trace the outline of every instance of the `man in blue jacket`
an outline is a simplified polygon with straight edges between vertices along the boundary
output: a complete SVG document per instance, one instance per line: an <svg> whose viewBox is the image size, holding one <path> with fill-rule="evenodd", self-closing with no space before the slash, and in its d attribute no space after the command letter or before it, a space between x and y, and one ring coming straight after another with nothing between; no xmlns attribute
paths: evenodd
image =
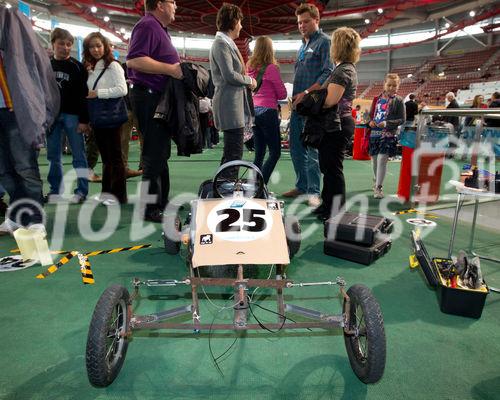
<svg viewBox="0 0 500 400"><path fill-rule="evenodd" d="M330 57L330 39L319 27L320 16L318 8L311 4L303 3L296 10L299 31L303 37L303 42L298 52L295 68L295 73L293 87L293 104L294 108L309 91L319 89L332 72L333 66ZM308 205L317 208L320 204L320 173L317 149L303 146L300 140L300 135L304 125L304 119L294 109L291 114L290 127L290 153L296 176L295 187L288 192L282 193L284 197L296 197L304 194L308 195Z"/></svg>

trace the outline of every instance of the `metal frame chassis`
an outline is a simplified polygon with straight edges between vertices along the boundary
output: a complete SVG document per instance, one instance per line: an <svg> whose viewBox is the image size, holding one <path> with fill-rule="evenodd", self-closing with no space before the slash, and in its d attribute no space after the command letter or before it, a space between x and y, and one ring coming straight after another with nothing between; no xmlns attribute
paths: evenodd
<svg viewBox="0 0 500 400"><path fill-rule="evenodd" d="M142 282L136 278L133 282L134 286L134 291L129 304L129 331L124 335L131 336L134 330L157 330L161 329L192 330L197 333L202 329L211 330L233 330L237 331L260 330L263 326L253 323L248 325L247 320L249 306L246 291L252 287L264 287L276 289L277 299L277 311L278 315L276 323L266 323L266 327L270 329L301 329L312 328L331 329L341 327L348 336L358 334L349 327L350 315L350 301L349 297L344 289L345 283L343 279L338 277L334 282L293 283L290 279L283 279L285 268L281 265L277 265L276 279L247 279L243 277L243 265L238 265L237 278L204 278L194 276L194 269L190 266L190 276L183 281L169 280L154 280ZM139 286L144 284L151 286L174 286L183 284L191 286L192 301L191 305L181 306L152 314L142 315L134 315L132 304L139 294ZM343 314L337 315L327 315L318 311L290 304L286 304L284 300L283 289L295 287L316 286L321 285L338 285L344 300ZM220 324L204 324L200 322L198 290L198 286L218 286L233 287L235 291L234 319L232 324L228 323ZM308 318L311 322L286 322L285 315L286 311ZM192 318L192 323L174 323L162 321L190 313Z"/></svg>

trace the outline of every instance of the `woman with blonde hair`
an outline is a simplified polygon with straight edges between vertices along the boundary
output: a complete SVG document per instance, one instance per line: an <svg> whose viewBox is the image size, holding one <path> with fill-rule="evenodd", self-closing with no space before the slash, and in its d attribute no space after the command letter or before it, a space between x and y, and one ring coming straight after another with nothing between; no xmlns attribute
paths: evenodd
<svg viewBox="0 0 500 400"><path fill-rule="evenodd" d="M487 106L484 102L484 96L482 95L475 95L471 107L472 108L487 108ZM464 125L467 126L472 126L475 124L476 118L470 117L466 117L465 120Z"/></svg>
<svg viewBox="0 0 500 400"><path fill-rule="evenodd" d="M263 176L267 184L271 175L281 154L281 145L280 130L278 112L278 100L285 99L287 95L286 89L281 77L274 53L272 41L268 36L262 36L257 38L253 53L247 64L249 77L250 76L256 80L257 86L253 94L253 100L255 112L255 120L253 129L255 152L254 164L262 170ZM269 149L269 155L265 163L263 164L267 146Z"/></svg>
<svg viewBox="0 0 500 400"><path fill-rule="evenodd" d="M384 85L384 91L378 96L373 99L371 107L369 126L369 153L372 157L372 161L374 177L374 198L379 199L384 197L382 189L387 169L388 158L396 155L396 151L397 139L396 134L400 125L404 123L406 119L405 107L402 98L397 93L400 83L400 79L398 75L393 73L386 74Z"/></svg>
<svg viewBox="0 0 500 400"><path fill-rule="evenodd" d="M336 67L322 87L327 89L327 94L324 104L325 110L336 106L332 116L326 119L327 126L319 148L319 159L320 169L323 174L323 188L321 194L322 204L312 212L321 220L325 220L337 213L345 202L345 180L343 172L343 164L345 149L354 131L354 121L352 117L352 103L355 97L357 82L357 73L355 65L359 60L361 39L359 35L353 28L341 27L334 31L331 38L331 57ZM336 210L332 210L335 205Z"/></svg>

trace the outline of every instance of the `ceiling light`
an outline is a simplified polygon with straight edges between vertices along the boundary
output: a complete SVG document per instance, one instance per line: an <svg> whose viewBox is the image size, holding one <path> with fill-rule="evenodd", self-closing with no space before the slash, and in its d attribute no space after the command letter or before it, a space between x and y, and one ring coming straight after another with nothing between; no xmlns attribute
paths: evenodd
<svg viewBox="0 0 500 400"><path fill-rule="evenodd" d="M12 6L10 3L6 3L5 6L8 10L9 9L13 7Z"/></svg>
<svg viewBox="0 0 500 400"><path fill-rule="evenodd" d="M92 13L96 13L97 11L97 7L94 6L93 5L90 9Z"/></svg>
<svg viewBox="0 0 500 400"><path fill-rule="evenodd" d="M446 74L444 72L440 72L439 74L438 72L438 76L442 77L443 76Z"/></svg>
<svg viewBox="0 0 500 400"><path fill-rule="evenodd" d="M447 30L450 26L450 24L448 23L447 24L446 22L445 27Z"/></svg>
<svg viewBox="0 0 500 400"><path fill-rule="evenodd" d="M368 18L364 20L365 24L369 24L370 22L370 18L369 20Z"/></svg>
<svg viewBox="0 0 500 400"><path fill-rule="evenodd" d="M409 73L407 76L407 78L410 78L414 75L410 73Z"/></svg>
<svg viewBox="0 0 500 400"><path fill-rule="evenodd" d="M382 8L378 8L377 11L380 15L381 14L383 13L383 9Z"/></svg>
<svg viewBox="0 0 500 400"><path fill-rule="evenodd" d="M105 22L109 22L110 20L109 16L106 16L103 18Z"/></svg>
<svg viewBox="0 0 500 400"><path fill-rule="evenodd" d="M469 13L470 18L471 17L474 17L476 14L477 13L473 10L472 9Z"/></svg>
<svg viewBox="0 0 500 400"><path fill-rule="evenodd" d="M457 78L460 78L460 75L457 75Z"/></svg>
<svg viewBox="0 0 500 400"><path fill-rule="evenodd" d="M481 68L477 68L477 71L481 71Z"/></svg>
<svg viewBox="0 0 500 400"><path fill-rule="evenodd" d="M125 28L122 27L120 30L120 31L123 35L126 31Z"/></svg>

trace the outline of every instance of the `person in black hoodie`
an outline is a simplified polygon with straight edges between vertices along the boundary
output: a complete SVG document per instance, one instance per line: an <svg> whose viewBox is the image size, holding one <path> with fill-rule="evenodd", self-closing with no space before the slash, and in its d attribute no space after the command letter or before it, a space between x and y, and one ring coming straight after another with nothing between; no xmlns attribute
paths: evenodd
<svg viewBox="0 0 500 400"><path fill-rule="evenodd" d="M74 40L73 36L66 30L56 27L51 34L51 41L54 53L51 62L59 88L61 97L61 105L60 112L47 139L47 157L50 163L48 178L50 191L46 198L47 202L57 201L63 191L63 171L61 159L62 153L61 145L63 131L66 133L72 153L73 161L73 166L77 171L77 186L70 202L81 203L86 199L88 192L88 166L85 152L84 133L88 131L88 115L86 101L87 91L87 73L83 65L70 55L71 50Z"/></svg>
<svg viewBox="0 0 500 400"><path fill-rule="evenodd" d="M408 125L412 125L414 123L415 117L418 113L418 105L416 101L415 100L415 96L412 92L409 96L409 100L405 102L406 116L406 121Z"/></svg>

